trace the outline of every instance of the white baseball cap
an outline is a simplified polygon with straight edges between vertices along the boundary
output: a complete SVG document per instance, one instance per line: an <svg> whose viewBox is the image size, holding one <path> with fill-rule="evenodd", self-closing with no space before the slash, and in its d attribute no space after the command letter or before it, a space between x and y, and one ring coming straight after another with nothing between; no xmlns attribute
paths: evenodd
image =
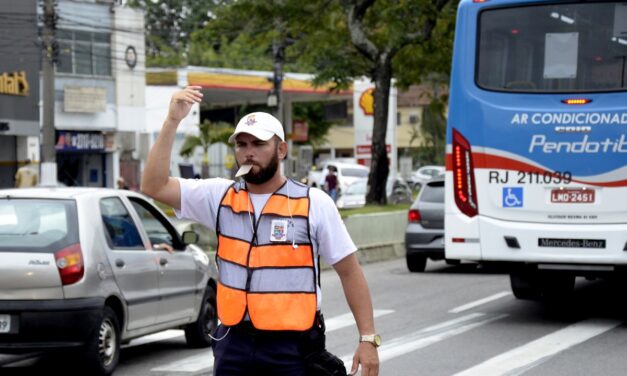
<svg viewBox="0 0 627 376"><path fill-rule="evenodd" d="M248 133L261 140L266 141L273 137L275 135L279 137L282 141L285 141L284 131L280 121L270 114L263 112L255 112L244 116L238 123L234 132L229 139L230 144L234 142L237 135L241 133Z"/></svg>

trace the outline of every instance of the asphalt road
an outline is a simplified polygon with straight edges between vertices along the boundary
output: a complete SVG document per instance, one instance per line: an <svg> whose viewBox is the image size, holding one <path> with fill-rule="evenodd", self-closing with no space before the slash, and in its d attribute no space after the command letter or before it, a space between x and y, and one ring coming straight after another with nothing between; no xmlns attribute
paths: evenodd
<svg viewBox="0 0 627 376"><path fill-rule="evenodd" d="M509 375L627 375L627 328L625 324L627 310L622 303L627 287L626 282L578 280L574 296L565 302L548 304L516 300L510 293L508 276L496 269L481 269L471 265L449 266L442 262L429 262L426 273L408 273L403 259L398 259L364 266L374 302L377 329L384 339L379 352L381 360L381 375ZM211 374L212 359L211 350L187 349L181 331L168 331L131 342L122 352L122 357L115 376L186 376ZM333 270L322 273L323 293L323 309L328 324L327 346L330 351L349 361L357 344L357 331L344 298L339 280ZM0 375L7 375L67 373L68 365L73 363L72 356L62 353L19 359L0 355Z"/></svg>

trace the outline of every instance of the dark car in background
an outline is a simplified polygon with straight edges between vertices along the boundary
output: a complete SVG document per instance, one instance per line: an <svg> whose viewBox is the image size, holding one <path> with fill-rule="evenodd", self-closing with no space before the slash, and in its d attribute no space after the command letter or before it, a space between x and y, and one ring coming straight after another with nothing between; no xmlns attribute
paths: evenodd
<svg viewBox="0 0 627 376"><path fill-rule="evenodd" d="M406 258L408 269L413 272L422 272L425 270L427 259L440 260L444 258L444 178L437 178L426 183L425 184L408 212L408 221L405 236Z"/></svg>

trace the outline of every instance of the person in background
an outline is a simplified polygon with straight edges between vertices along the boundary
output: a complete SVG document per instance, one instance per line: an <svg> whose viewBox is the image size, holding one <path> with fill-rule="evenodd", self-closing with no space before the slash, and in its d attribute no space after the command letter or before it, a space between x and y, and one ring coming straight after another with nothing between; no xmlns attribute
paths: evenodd
<svg viewBox="0 0 627 376"><path fill-rule="evenodd" d="M38 183L38 173L35 168L35 167L31 165L31 160L27 159L22 167L18 169L15 175L15 187L19 188L32 187L36 186Z"/></svg>
<svg viewBox="0 0 627 376"><path fill-rule="evenodd" d="M123 177L119 177L119 178L117 181L117 187L118 189L122 189L129 190L130 189L128 185Z"/></svg>
<svg viewBox="0 0 627 376"><path fill-rule="evenodd" d="M326 192L330 195L334 202L336 202L337 198L338 179L336 174L336 170L334 166L328 166L328 173L325 178L325 188Z"/></svg>

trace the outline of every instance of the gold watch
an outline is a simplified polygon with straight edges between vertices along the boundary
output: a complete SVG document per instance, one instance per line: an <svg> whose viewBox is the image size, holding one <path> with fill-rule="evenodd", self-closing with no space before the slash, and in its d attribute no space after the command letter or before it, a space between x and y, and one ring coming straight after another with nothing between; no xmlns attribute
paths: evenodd
<svg viewBox="0 0 627 376"><path fill-rule="evenodd" d="M376 334L372 334L368 335L361 335L359 341L362 342L368 342L372 344L375 348L378 348L381 344L381 339L380 335Z"/></svg>

